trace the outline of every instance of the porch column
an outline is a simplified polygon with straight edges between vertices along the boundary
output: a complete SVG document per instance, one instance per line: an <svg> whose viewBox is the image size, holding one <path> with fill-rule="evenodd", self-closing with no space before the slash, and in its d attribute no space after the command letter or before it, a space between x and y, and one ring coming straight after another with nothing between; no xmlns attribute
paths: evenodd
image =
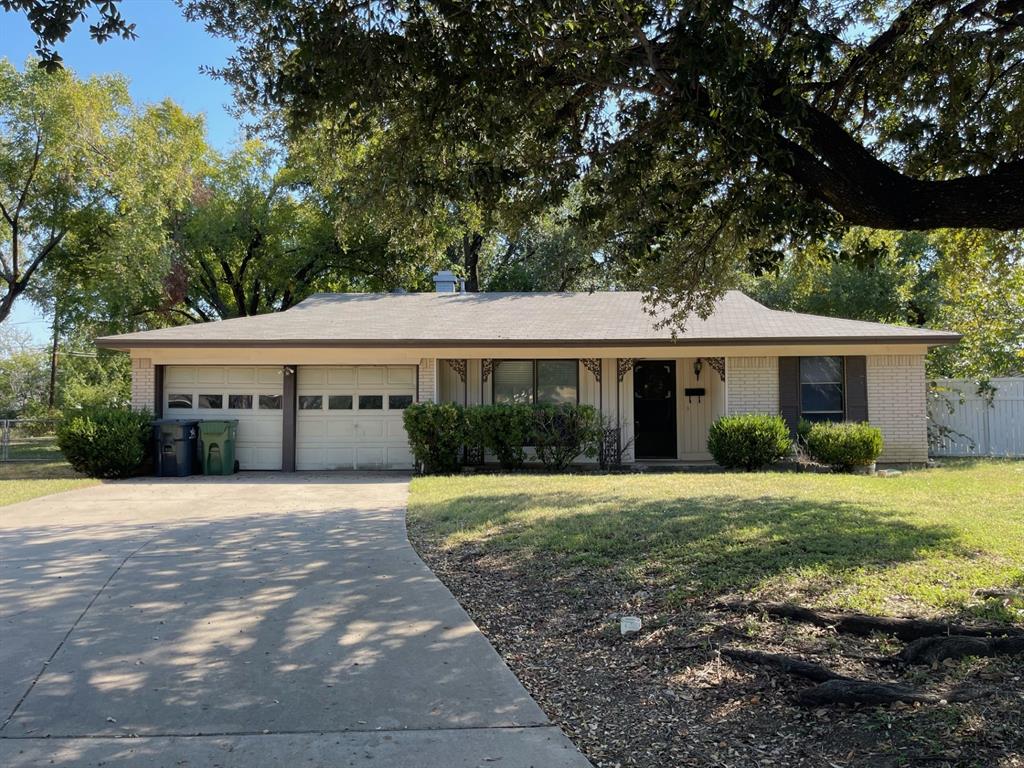
<svg viewBox="0 0 1024 768"><path fill-rule="evenodd" d="M154 405L153 412L156 418L163 418L164 394L164 372L165 366L161 365L154 365Z"/></svg>
<svg viewBox="0 0 1024 768"><path fill-rule="evenodd" d="M148 411L155 414L157 408L156 399L156 370L150 358L132 358L131 406L134 411Z"/></svg>
<svg viewBox="0 0 1024 768"><path fill-rule="evenodd" d="M437 358L421 358L417 368L417 402L438 402L437 381Z"/></svg>

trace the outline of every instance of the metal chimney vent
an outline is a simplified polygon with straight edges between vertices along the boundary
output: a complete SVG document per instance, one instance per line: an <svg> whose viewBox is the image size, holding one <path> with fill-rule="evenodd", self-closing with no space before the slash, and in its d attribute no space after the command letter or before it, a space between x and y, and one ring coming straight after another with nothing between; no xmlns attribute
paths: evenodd
<svg viewBox="0 0 1024 768"><path fill-rule="evenodd" d="M450 270L443 270L435 275L433 280L436 292L443 293L454 293L458 292L459 280Z"/></svg>

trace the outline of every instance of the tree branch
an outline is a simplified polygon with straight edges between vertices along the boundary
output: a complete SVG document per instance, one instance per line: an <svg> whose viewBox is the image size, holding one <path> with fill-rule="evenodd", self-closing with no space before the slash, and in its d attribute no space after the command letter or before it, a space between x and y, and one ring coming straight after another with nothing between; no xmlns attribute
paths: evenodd
<svg viewBox="0 0 1024 768"><path fill-rule="evenodd" d="M778 144L790 155L791 164L781 169L810 194L838 212L848 224L898 230L921 230L950 227L984 227L1005 231L1024 228L1024 159L1005 163L988 173L945 180L921 180L903 174L877 158L830 116L809 104L802 117L803 137L811 149L782 134L777 135ZM783 108L776 97L767 97L766 107L781 117Z"/></svg>
<svg viewBox="0 0 1024 768"><path fill-rule="evenodd" d="M917 0L904 9L893 21L891 25L851 58L842 72L830 83L828 89L833 95L830 107L836 110L846 90L854 81L860 73L885 55L893 46L902 37L910 30L914 22L923 15L930 12L942 4L943 0Z"/></svg>

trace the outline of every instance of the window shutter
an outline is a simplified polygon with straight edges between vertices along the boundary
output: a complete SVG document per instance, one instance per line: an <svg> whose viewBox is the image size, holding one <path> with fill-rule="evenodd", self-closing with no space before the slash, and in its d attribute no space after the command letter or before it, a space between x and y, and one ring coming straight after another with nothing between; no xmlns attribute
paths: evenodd
<svg viewBox="0 0 1024 768"><path fill-rule="evenodd" d="M779 404L780 412L790 429L791 433L795 435L800 416L800 386L799 357L793 356L779 357Z"/></svg>
<svg viewBox="0 0 1024 768"><path fill-rule="evenodd" d="M844 361L845 375L845 385L846 421L859 422L868 421L868 408L866 384L866 356L847 356Z"/></svg>

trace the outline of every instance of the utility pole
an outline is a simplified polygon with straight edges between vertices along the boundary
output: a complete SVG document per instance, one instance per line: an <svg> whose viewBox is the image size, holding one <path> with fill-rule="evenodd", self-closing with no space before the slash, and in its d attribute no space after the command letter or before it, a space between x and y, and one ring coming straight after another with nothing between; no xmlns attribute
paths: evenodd
<svg viewBox="0 0 1024 768"><path fill-rule="evenodd" d="M50 360L50 374L48 400L48 405L51 409L55 407L56 384L58 360L59 328L59 322L56 304L55 302L54 311L54 317L52 325L52 340Z"/></svg>

